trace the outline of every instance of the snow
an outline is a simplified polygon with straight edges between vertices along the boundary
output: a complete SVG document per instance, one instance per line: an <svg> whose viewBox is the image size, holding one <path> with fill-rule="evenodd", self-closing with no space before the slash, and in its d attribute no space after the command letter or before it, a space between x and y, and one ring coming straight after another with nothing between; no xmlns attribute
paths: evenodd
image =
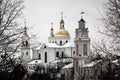
<svg viewBox="0 0 120 80"><path fill-rule="evenodd" d="M59 48L62 47L54 43L47 43L45 44L49 47L55 48Z"/></svg>
<svg viewBox="0 0 120 80"><path fill-rule="evenodd" d="M74 44L74 42L69 42L64 45L62 46L65 47L75 47Z"/></svg>
<svg viewBox="0 0 120 80"><path fill-rule="evenodd" d="M74 43L70 42L66 43L65 45L61 46L58 45L54 43L47 43L45 44L49 47L56 48L63 48L70 47L74 47Z"/></svg>
<svg viewBox="0 0 120 80"><path fill-rule="evenodd" d="M71 63L67 65L62 68L63 69L69 68L73 68L73 63Z"/></svg>
<svg viewBox="0 0 120 80"><path fill-rule="evenodd" d="M61 62L65 63L66 62L73 62L73 59L71 58L63 58L65 59L60 59L50 62L52 63L56 63Z"/></svg>
<svg viewBox="0 0 120 80"><path fill-rule="evenodd" d="M35 50L39 50L42 46L43 44L40 45L40 46L35 49Z"/></svg>
<svg viewBox="0 0 120 80"><path fill-rule="evenodd" d="M46 45L47 47L54 48L65 48L70 47L74 47L74 42L70 42L66 43L66 44L61 46L54 43L45 43L41 44L38 48L35 49L38 50L43 46Z"/></svg>
<svg viewBox="0 0 120 80"><path fill-rule="evenodd" d="M111 61L114 63L118 63L118 60L113 60L115 61Z"/></svg>
<svg viewBox="0 0 120 80"><path fill-rule="evenodd" d="M99 61L93 61L89 63L82 65L79 66L81 67L91 67L95 65L101 61L102 60L97 60Z"/></svg>
<svg viewBox="0 0 120 80"><path fill-rule="evenodd" d="M29 61L28 65L33 64L40 64L41 62L41 60L34 60L30 62Z"/></svg>
<svg viewBox="0 0 120 80"><path fill-rule="evenodd" d="M79 66L81 67L91 67L95 65L101 61L102 60L97 60L99 61L93 61L89 63L82 65ZM68 68L72 68L73 67L73 63L71 63L69 64L64 66L62 69Z"/></svg>

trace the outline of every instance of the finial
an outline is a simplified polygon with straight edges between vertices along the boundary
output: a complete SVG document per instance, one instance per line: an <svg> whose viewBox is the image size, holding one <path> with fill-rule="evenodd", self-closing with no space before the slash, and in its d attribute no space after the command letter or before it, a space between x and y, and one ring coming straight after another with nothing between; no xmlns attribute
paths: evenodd
<svg viewBox="0 0 120 80"><path fill-rule="evenodd" d="M61 19L63 19L63 12L61 12Z"/></svg>
<svg viewBox="0 0 120 80"><path fill-rule="evenodd" d="M24 27L26 27L26 18L24 21Z"/></svg>
<svg viewBox="0 0 120 80"><path fill-rule="evenodd" d="M53 28L53 23L51 21L51 28Z"/></svg>
<svg viewBox="0 0 120 80"><path fill-rule="evenodd" d="M84 12L79 13L81 14L81 20L83 17Z"/></svg>

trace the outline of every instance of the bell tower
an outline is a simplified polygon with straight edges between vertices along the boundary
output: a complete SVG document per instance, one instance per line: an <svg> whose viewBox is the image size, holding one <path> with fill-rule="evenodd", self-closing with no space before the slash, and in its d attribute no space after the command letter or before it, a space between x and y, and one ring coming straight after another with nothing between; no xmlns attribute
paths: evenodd
<svg viewBox="0 0 120 80"><path fill-rule="evenodd" d="M88 33L88 31L89 33L88 28L85 27L85 22L83 18L82 17L80 21L78 21L78 27L75 32L76 34L74 42L75 42L75 49L76 51L75 56L76 56L82 59L79 61L82 61L78 63L83 64L84 64L88 62L90 60L88 60L91 55L90 54L90 39Z"/></svg>
<svg viewBox="0 0 120 80"><path fill-rule="evenodd" d="M26 22L24 22L25 26L24 25L23 33L21 39L21 58L23 63L26 63L30 61L32 57L31 56L31 52L29 40L30 40L29 36L27 32Z"/></svg>
<svg viewBox="0 0 120 80"><path fill-rule="evenodd" d="M54 36L55 38L54 32L53 23L51 23L50 36L48 38L49 43L54 43Z"/></svg>
<svg viewBox="0 0 120 80"><path fill-rule="evenodd" d="M76 28L75 33L75 37L74 41L75 47L75 52L73 58L74 56L74 75L75 73L74 77L75 79L75 77L78 73L79 69L78 71L80 65L83 65L89 62L90 60L90 55L91 57L90 50L90 39L88 33L88 31L89 33L88 28L85 27L85 23L86 23L82 17L81 18L79 22L78 20L78 28Z"/></svg>

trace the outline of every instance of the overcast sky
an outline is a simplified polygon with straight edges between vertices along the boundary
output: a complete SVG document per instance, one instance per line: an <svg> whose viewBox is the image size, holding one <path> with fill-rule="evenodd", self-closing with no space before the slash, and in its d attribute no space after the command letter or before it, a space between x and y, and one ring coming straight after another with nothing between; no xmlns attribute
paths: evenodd
<svg viewBox="0 0 120 80"><path fill-rule="evenodd" d="M50 31L51 24L49 23L53 22L54 29L54 33L56 33L57 32L59 28L59 24L61 17L61 12L63 12L64 19L65 25L65 29L69 31L72 40L73 40L75 36L75 28L79 27L78 26L78 22L81 18L81 11L85 12L85 15L84 13L83 18L86 22L86 28L87 26L89 30L89 34L92 42L93 41L96 39L99 39L99 34L98 36L96 27L101 27L101 22L97 19L100 18L100 14L98 10L102 11L103 10L102 5L103 5L103 1L106 1L104 0L25 0L25 4L24 2L25 7L24 12L24 16L26 20L27 24L28 27L32 27L32 28L29 33L32 34L30 33L36 34L39 42L48 42L48 39ZM23 20L24 22L24 19Z"/></svg>

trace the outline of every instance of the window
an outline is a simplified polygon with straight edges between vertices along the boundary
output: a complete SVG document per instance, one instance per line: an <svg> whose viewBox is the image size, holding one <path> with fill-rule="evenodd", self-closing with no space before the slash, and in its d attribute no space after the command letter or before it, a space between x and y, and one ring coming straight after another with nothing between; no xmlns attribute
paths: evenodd
<svg viewBox="0 0 120 80"><path fill-rule="evenodd" d="M73 51L73 54L75 54L75 51Z"/></svg>
<svg viewBox="0 0 120 80"><path fill-rule="evenodd" d="M64 52L62 52L62 59L64 56Z"/></svg>
<svg viewBox="0 0 120 80"><path fill-rule="evenodd" d="M87 44L83 44L83 54L86 55L87 55Z"/></svg>
<svg viewBox="0 0 120 80"><path fill-rule="evenodd" d="M45 52L45 63L47 63L47 52Z"/></svg>
<svg viewBox="0 0 120 80"><path fill-rule="evenodd" d="M41 54L39 52L39 59L41 59Z"/></svg>
<svg viewBox="0 0 120 80"><path fill-rule="evenodd" d="M26 52L26 55L28 55L28 52Z"/></svg>
<svg viewBox="0 0 120 80"><path fill-rule="evenodd" d="M60 41L60 45L62 45L62 41Z"/></svg>
<svg viewBox="0 0 120 80"><path fill-rule="evenodd" d="M22 52L22 55L24 55L24 52Z"/></svg>
<svg viewBox="0 0 120 80"><path fill-rule="evenodd" d="M43 47L46 48L46 46Z"/></svg>
<svg viewBox="0 0 120 80"><path fill-rule="evenodd" d="M68 42L67 40L66 43Z"/></svg>
<svg viewBox="0 0 120 80"><path fill-rule="evenodd" d="M25 44L27 48L28 44L28 41L26 39L26 44Z"/></svg>
<svg viewBox="0 0 120 80"><path fill-rule="evenodd" d="M56 57L59 57L59 52L56 52Z"/></svg>
<svg viewBox="0 0 120 80"><path fill-rule="evenodd" d="M78 56L78 47L80 46L76 45L76 53Z"/></svg>

